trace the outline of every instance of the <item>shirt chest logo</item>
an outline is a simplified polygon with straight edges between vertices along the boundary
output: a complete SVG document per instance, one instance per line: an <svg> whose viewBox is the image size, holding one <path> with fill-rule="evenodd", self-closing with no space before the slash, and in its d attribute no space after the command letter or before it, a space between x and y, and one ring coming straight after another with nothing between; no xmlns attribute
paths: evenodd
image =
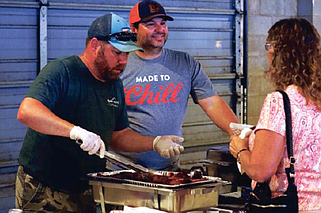
<svg viewBox="0 0 321 213"><path fill-rule="evenodd" d="M149 105L162 103L166 104L170 102L174 103L180 100L179 94L181 90L183 87L183 83L181 82L176 85L173 83L168 84L166 87L162 85L156 90L151 91L151 85L149 84L143 87L144 86L138 85L133 86L130 88L124 88L126 105L130 106L137 105L144 105L142 104L146 103Z"/></svg>
<svg viewBox="0 0 321 213"><path fill-rule="evenodd" d="M114 97L110 99L107 99L107 105L113 107L118 108L119 106L119 101L116 100L116 97Z"/></svg>

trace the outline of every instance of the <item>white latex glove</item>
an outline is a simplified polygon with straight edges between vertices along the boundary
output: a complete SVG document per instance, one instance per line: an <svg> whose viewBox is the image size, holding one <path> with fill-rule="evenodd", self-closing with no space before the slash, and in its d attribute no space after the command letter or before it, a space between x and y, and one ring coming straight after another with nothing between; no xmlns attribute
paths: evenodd
<svg viewBox="0 0 321 213"><path fill-rule="evenodd" d="M70 138L74 140L81 140L82 142L83 143L79 146L85 151L89 151L89 155L91 155L95 154L99 149L99 155L101 159L102 157L103 159L106 148L105 150L105 144L98 134L96 134L88 131L78 126L75 126L71 129L70 134Z"/></svg>
<svg viewBox="0 0 321 213"><path fill-rule="evenodd" d="M153 150L157 151L162 157L167 158L173 157L180 154L180 152L184 151L184 147L177 143L180 143L184 141L184 138L172 135L167 135L165 136L158 136L154 139L153 144Z"/></svg>

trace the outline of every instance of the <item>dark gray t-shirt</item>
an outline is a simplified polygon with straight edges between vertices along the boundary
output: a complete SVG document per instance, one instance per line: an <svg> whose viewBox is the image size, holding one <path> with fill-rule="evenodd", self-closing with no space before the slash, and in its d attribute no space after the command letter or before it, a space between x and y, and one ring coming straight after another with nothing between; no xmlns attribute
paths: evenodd
<svg viewBox="0 0 321 213"><path fill-rule="evenodd" d="M113 81L102 82L94 78L88 69L78 56L67 56L50 62L39 74L28 91L27 96L38 100L59 117L92 132L99 134L107 146L109 145L113 132L121 130L129 126L126 110L122 83L120 79ZM89 172L97 172L105 170L105 159L101 159L95 155L88 155L88 152L83 151L74 141L68 138L42 134L30 128L28 128L20 153L19 162L27 173L35 178L44 184L60 188L72 190L79 190L88 187L88 183L82 180Z"/></svg>
<svg viewBox="0 0 321 213"><path fill-rule="evenodd" d="M135 53L130 53L126 69L121 76L123 82L125 93L125 99L127 106L127 110L131 128L141 134L154 137L160 135L175 135L182 136L182 126L186 112L189 94L191 95L195 103L202 99L216 95L210 80L202 69L200 63L186 53L167 49L164 48L160 57L151 60L139 58ZM137 163L147 167L160 170L163 169L167 170L168 166L178 158L168 159L163 158L155 151L147 151L136 153L121 153L134 160Z"/></svg>

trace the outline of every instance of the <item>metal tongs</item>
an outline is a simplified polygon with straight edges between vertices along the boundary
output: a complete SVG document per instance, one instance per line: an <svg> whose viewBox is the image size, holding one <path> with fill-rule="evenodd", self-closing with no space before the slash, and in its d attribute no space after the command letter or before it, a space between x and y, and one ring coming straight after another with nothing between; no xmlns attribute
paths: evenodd
<svg viewBox="0 0 321 213"><path fill-rule="evenodd" d="M162 175L162 173L153 169L149 169L138 164L133 163L131 160L123 156L119 155L115 153L111 153L105 150L104 157L105 158L110 161L114 164L117 165L122 168L131 169L137 172L142 172L144 176L145 175L150 176L150 177L156 174L161 175ZM77 144L81 145L82 143L82 141L78 139L76 141ZM94 153L98 156L100 156L99 152Z"/></svg>

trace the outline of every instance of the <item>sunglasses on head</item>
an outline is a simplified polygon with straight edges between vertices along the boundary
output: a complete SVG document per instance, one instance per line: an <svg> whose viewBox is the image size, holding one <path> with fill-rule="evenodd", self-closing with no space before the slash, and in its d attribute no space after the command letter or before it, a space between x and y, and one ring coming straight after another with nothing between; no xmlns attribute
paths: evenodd
<svg viewBox="0 0 321 213"><path fill-rule="evenodd" d="M136 33L122 32L117 32L119 33L115 33L108 35L110 36L102 37L97 37L98 40L109 41L111 37L115 37L116 40L120 41L124 41L126 42L132 40L130 41L136 42L137 40L137 35Z"/></svg>
<svg viewBox="0 0 321 213"><path fill-rule="evenodd" d="M111 34L108 36L109 38L114 37L118 40L121 41L130 41L130 40L134 42L138 41L137 40L137 35L136 33L122 32L117 32L119 33L115 33Z"/></svg>

